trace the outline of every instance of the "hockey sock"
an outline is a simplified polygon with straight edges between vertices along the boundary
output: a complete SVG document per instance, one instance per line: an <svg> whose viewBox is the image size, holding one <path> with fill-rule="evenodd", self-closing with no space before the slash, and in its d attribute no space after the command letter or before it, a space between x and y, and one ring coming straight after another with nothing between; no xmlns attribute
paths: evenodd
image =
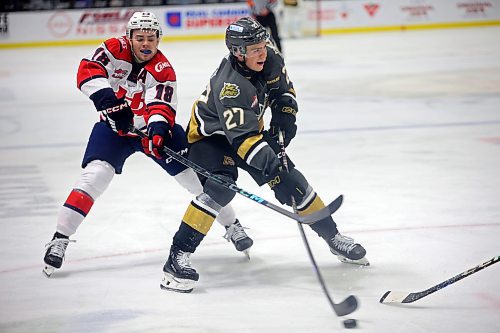
<svg viewBox="0 0 500 333"><path fill-rule="evenodd" d="M173 245L178 246L181 250L185 252L194 253L197 247L201 242L204 239L205 235L200 232L184 222L182 222L178 230L174 236L173 241Z"/></svg>
<svg viewBox="0 0 500 333"><path fill-rule="evenodd" d="M73 189L64 204L59 213L57 227L57 232L64 234L69 236L75 233L78 227L89 212L94 202L93 198L89 195L83 191L79 189Z"/></svg>
<svg viewBox="0 0 500 333"><path fill-rule="evenodd" d="M193 253L204 237L210 229L216 217L221 209L221 206L219 205L205 193L202 193L192 201L186 211L178 231L174 237L173 243L178 246L184 251Z"/></svg>
<svg viewBox="0 0 500 333"><path fill-rule="evenodd" d="M338 231L336 225L331 216L330 216L311 225L310 226L319 236L328 241L336 235ZM308 202L302 203L300 208L298 208L298 214L303 216L309 214L313 213L325 207L324 203L318 195L315 192Z"/></svg>
<svg viewBox="0 0 500 333"><path fill-rule="evenodd" d="M115 171L113 167L107 162L99 160L94 160L87 164L75 185L75 187L70 194L59 213L56 231L69 236L73 235L86 216L89 212L94 202L105 190L113 178Z"/></svg>

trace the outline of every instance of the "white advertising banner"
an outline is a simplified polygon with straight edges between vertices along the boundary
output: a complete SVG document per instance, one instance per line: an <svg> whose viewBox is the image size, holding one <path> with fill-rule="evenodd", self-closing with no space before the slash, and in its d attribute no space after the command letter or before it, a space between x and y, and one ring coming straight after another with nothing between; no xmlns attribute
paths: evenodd
<svg viewBox="0 0 500 333"><path fill-rule="evenodd" d="M145 10L154 12L160 21L163 29L165 39L197 39L222 37L226 26L231 22L250 13L246 3L226 4L120 8L49 11L0 13L0 48L30 46L42 46L92 43L125 33L126 24L133 12ZM477 1L471 0L372 0L368 1L354 0L332 1L324 0L319 2L315 1L300 1L301 30L305 31L319 31L323 34L354 31L383 30L392 30L410 28L435 28L457 26L488 25L500 25L500 0Z"/></svg>
<svg viewBox="0 0 500 333"><path fill-rule="evenodd" d="M200 38L214 36L222 36L228 24L244 16L250 15L246 3L234 4L190 6L174 6L95 9L2 13L5 29L0 30L0 45L8 43L21 43L57 42L53 44L64 44L64 41L75 43L89 41L102 40L125 33L126 25L133 13L137 11L151 11L157 16L161 23L164 36L168 38L182 37L187 38Z"/></svg>
<svg viewBox="0 0 500 333"><path fill-rule="evenodd" d="M441 0L437 1L429 0L382 0L360 1L304 1L303 13L308 19L304 21L304 30L316 30L319 25L322 32L349 30L349 28L356 28L360 30L364 28L379 28L388 27L392 29L400 27L401 29L426 25L438 27L443 27L454 24L458 26L462 26L485 23L500 24L500 0L479 1L469 0Z"/></svg>

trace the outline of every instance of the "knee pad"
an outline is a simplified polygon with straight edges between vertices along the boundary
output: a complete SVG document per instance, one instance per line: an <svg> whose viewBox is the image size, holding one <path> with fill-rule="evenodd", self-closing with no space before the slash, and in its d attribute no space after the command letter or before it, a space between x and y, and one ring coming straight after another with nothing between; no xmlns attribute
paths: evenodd
<svg viewBox="0 0 500 333"><path fill-rule="evenodd" d="M193 170L189 168L188 168L174 176L174 179L183 187L188 190L191 194L198 195L203 192L203 188L197 176Z"/></svg>
<svg viewBox="0 0 500 333"><path fill-rule="evenodd" d="M236 215L234 209L230 203L223 207L217 216L217 220L221 225L225 226L229 226L234 223L236 219Z"/></svg>
<svg viewBox="0 0 500 333"><path fill-rule="evenodd" d="M236 193L229 189L208 178L204 185L204 192L212 198L216 202L223 207L227 205L234 197ZM219 177L229 182L234 184L233 179L225 175L216 175Z"/></svg>
<svg viewBox="0 0 500 333"><path fill-rule="evenodd" d="M74 187L77 189L81 189L89 195L95 200L106 190L112 179L115 173L115 170L112 165L104 161L99 160L95 160L89 163L88 163L81 174L80 179L76 183Z"/></svg>

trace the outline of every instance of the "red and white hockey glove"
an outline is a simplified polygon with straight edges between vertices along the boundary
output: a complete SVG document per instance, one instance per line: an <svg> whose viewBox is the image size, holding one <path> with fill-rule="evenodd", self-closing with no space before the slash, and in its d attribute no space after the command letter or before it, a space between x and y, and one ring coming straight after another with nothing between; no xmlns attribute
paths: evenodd
<svg viewBox="0 0 500 333"><path fill-rule="evenodd" d="M145 152L159 159L164 159L167 155L163 152L163 148L172 138L172 129L169 123L163 116L157 114L150 117L148 123L147 128L147 132L148 138L142 140L143 147Z"/></svg>

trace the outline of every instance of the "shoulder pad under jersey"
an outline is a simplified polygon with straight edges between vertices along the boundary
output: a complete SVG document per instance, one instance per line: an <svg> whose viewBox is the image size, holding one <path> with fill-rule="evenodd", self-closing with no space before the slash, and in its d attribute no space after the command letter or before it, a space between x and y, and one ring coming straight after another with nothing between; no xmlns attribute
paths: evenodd
<svg viewBox="0 0 500 333"><path fill-rule="evenodd" d="M163 54L159 49L156 54L147 64L144 68L154 77L156 81L161 82L172 81L172 82L176 81L176 75L174 70L167 58Z"/></svg>
<svg viewBox="0 0 500 333"><path fill-rule="evenodd" d="M264 67L263 72L265 79L266 77L267 84L271 84L277 82L282 74L282 70L284 66L284 61L281 55L274 48L268 47L268 53L266 61Z"/></svg>
<svg viewBox="0 0 500 333"><path fill-rule="evenodd" d="M108 51L112 54L115 59L126 61L132 63L132 54L131 47L128 41L125 36L117 38L111 38L105 41L104 43Z"/></svg>

